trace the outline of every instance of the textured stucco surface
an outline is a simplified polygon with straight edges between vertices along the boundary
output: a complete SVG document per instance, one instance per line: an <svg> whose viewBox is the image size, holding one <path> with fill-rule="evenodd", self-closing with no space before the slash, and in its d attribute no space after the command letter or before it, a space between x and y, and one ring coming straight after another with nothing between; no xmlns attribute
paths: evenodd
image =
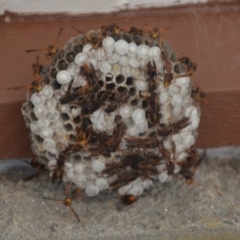
<svg viewBox="0 0 240 240"><path fill-rule="evenodd" d="M213 159L206 159L196 173L195 184L188 186L184 182L176 178L165 184L155 184L153 189L147 192L132 206L123 207L115 192L109 192L103 193L93 198L87 198L83 193L78 200L72 204L82 222L77 221L68 208L56 202L43 199L43 196L59 199L63 199L62 186L53 186L48 175L43 175L29 182L23 182L21 179L30 173L19 169L11 170L6 174L1 174L0 181L0 207L1 211L0 226L0 239L81 239L181 239L231 239L240 239L240 194L238 190L240 186L239 169L240 171L239 159L229 159L221 160Z"/></svg>

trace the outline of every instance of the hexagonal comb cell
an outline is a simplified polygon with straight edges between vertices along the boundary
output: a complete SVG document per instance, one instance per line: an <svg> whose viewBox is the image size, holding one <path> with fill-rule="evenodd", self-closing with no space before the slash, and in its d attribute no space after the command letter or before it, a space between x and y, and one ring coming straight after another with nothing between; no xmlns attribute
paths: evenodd
<svg viewBox="0 0 240 240"><path fill-rule="evenodd" d="M106 87L106 88L110 90L114 90L116 86L115 83L109 83L111 84L107 84Z"/></svg>
<svg viewBox="0 0 240 240"><path fill-rule="evenodd" d="M133 77L128 77L126 80L126 85L133 85L134 84L134 80Z"/></svg>
<svg viewBox="0 0 240 240"><path fill-rule="evenodd" d="M66 130L67 131L72 131L73 129L73 125L70 123L66 124L65 123L64 127Z"/></svg>
<svg viewBox="0 0 240 240"><path fill-rule="evenodd" d="M49 78L53 80L55 80L58 72L55 68L51 68L49 72Z"/></svg>
<svg viewBox="0 0 240 240"><path fill-rule="evenodd" d="M105 82L108 83L113 81L114 77L111 73L109 73L105 75Z"/></svg>
<svg viewBox="0 0 240 240"><path fill-rule="evenodd" d="M60 115L62 120L64 121L68 121L70 118L68 114L66 113L61 113L61 115Z"/></svg>
<svg viewBox="0 0 240 240"><path fill-rule="evenodd" d="M74 61L76 54L75 52L71 51L65 53L65 58L68 63L70 63Z"/></svg>
<svg viewBox="0 0 240 240"><path fill-rule="evenodd" d="M57 90L61 88L61 84L59 84L57 80L54 80L51 85L55 91L56 90Z"/></svg>
<svg viewBox="0 0 240 240"><path fill-rule="evenodd" d="M121 74L116 77L116 82L117 84L121 84L125 82L125 77Z"/></svg>
<svg viewBox="0 0 240 240"><path fill-rule="evenodd" d="M67 69L68 65L63 59L59 60L58 60L56 64L56 68L58 71L65 70Z"/></svg>
<svg viewBox="0 0 240 240"><path fill-rule="evenodd" d="M73 46L73 51L77 54L82 52L84 45L80 44Z"/></svg>

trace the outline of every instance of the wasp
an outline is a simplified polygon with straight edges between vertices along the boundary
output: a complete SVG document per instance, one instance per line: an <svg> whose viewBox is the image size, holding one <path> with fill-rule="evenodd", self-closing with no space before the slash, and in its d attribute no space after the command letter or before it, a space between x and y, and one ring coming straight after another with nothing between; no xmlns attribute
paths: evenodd
<svg viewBox="0 0 240 240"><path fill-rule="evenodd" d="M172 73L172 63L168 60L166 58L164 66L163 83L165 88L166 87L170 86L171 83L174 78L173 74Z"/></svg>
<svg viewBox="0 0 240 240"><path fill-rule="evenodd" d="M150 165L147 159L137 154L133 154L133 155L126 156L124 159L125 163L125 165L129 165L130 166L133 173L137 174L142 177L146 178L150 178L151 176L159 174L155 166Z"/></svg>
<svg viewBox="0 0 240 240"><path fill-rule="evenodd" d="M90 135L88 135L88 133L82 131L80 127L76 137L76 143L74 144L69 145L65 150L69 155L70 151L71 153L76 152L77 152L84 149L88 152L89 152L87 148L89 137L90 139Z"/></svg>
<svg viewBox="0 0 240 240"><path fill-rule="evenodd" d="M150 165L155 166L160 165L160 164L163 159L163 158L157 155L149 154L145 154L145 158L147 159L147 163Z"/></svg>
<svg viewBox="0 0 240 240"><path fill-rule="evenodd" d="M147 70L146 72L149 78L148 79L149 82L148 89L149 92L152 93L156 90L158 83L157 79L156 78L157 74L157 70L155 62L153 60L153 67L149 61L147 65Z"/></svg>
<svg viewBox="0 0 240 240"><path fill-rule="evenodd" d="M128 99L128 95L127 90L124 90L124 91L117 95L114 95L115 99L115 100L109 104L108 105L104 110L106 113L110 113L114 111L118 108L118 106L125 103Z"/></svg>
<svg viewBox="0 0 240 240"><path fill-rule="evenodd" d="M167 126L164 125L166 124L160 124L161 128L162 129L158 129L159 136L165 136L165 137L171 134L176 134L181 130L186 127L190 124L189 119L190 118L186 117L180 120L175 123L171 124L171 123Z"/></svg>
<svg viewBox="0 0 240 240"><path fill-rule="evenodd" d="M131 189L131 188L122 196L121 197L121 201L123 205L131 205L137 201L139 199L137 198L138 194L137 192L137 195L137 196L131 194L128 194L128 193Z"/></svg>
<svg viewBox="0 0 240 240"><path fill-rule="evenodd" d="M80 222L80 219L78 215L73 208L72 205L73 200L75 200L81 191L81 188L77 188L75 189L70 193L64 194L67 195L63 200L61 200L50 198L45 198L44 196L44 199L50 200L63 203L64 205L69 207L70 211L72 212L79 222Z"/></svg>
<svg viewBox="0 0 240 240"><path fill-rule="evenodd" d="M127 41L128 42L134 42L138 45L142 44L144 42L145 36L145 32L142 30L135 27L131 27L129 28L121 28L121 38ZM119 34L120 36L120 33Z"/></svg>
<svg viewBox="0 0 240 240"><path fill-rule="evenodd" d="M101 29L102 36L107 37L105 36L109 36L111 37L116 41L120 39L122 35L122 30L118 25L114 23L110 23L110 24L106 26L102 26Z"/></svg>
<svg viewBox="0 0 240 240"><path fill-rule="evenodd" d="M109 186L113 189L117 189L121 187L126 185L135 180L139 177L137 174L129 173L125 172L125 173L118 174L118 179L111 183L110 184Z"/></svg>
<svg viewBox="0 0 240 240"><path fill-rule="evenodd" d="M110 137L105 143L104 141L104 146L106 146L106 149L112 152L115 152L117 149L126 131L126 125L125 127L124 123L120 123L116 128L114 132L113 133L112 137Z"/></svg>
<svg viewBox="0 0 240 240"><path fill-rule="evenodd" d="M100 34L95 33L91 33L85 34L81 31L76 28L77 27L72 26L72 28L73 28L79 33L83 35L85 39L85 43L90 43L92 47L89 51L91 51L93 49L95 50L102 46L102 41L104 37L103 36L103 32L106 30L102 29Z"/></svg>
<svg viewBox="0 0 240 240"><path fill-rule="evenodd" d="M160 147L164 160L165 158L166 164L167 175L170 176L174 174L175 166L174 161L175 163L176 159L176 146L173 140L172 143L172 148L173 158L174 162L172 161L170 157L171 157L171 155L169 151L165 148L162 141L161 140L161 145Z"/></svg>
<svg viewBox="0 0 240 240"><path fill-rule="evenodd" d="M170 27L162 28L156 27L152 27L145 24L144 25L145 27L148 31L148 37L153 39L154 40L159 40L159 45L162 49L162 45L164 40L164 34L166 30L172 28Z"/></svg>
<svg viewBox="0 0 240 240"><path fill-rule="evenodd" d="M86 149L87 144L88 146L88 141L90 137L90 132L85 129L85 125L84 127L82 124L82 127L78 129L78 131L76 137L76 145L80 147L81 148ZM88 128L88 124L86 127L87 128Z"/></svg>
<svg viewBox="0 0 240 240"><path fill-rule="evenodd" d="M193 73L193 72L197 70L197 64L193 62L192 62L190 58L186 56L185 56L183 57L182 57L178 59L180 62L181 63L184 65L185 65L186 69L186 71L189 75L190 77Z"/></svg>
<svg viewBox="0 0 240 240"><path fill-rule="evenodd" d="M90 86L94 86L94 85L98 80L98 78L97 78L95 70L92 64L90 62L89 66L87 63L84 63L80 68L80 74L85 77L88 82Z"/></svg>
<svg viewBox="0 0 240 240"><path fill-rule="evenodd" d="M92 101L90 102L85 102L87 101L83 102L77 102L77 105L81 106L82 108L81 112L84 113L82 112L86 113L82 115L87 115L91 114L100 108L103 104L101 101L97 101L97 99L92 99Z"/></svg>
<svg viewBox="0 0 240 240"><path fill-rule="evenodd" d="M153 27L149 26L145 24L144 25L145 27L148 31L148 36L154 39L159 39L163 33L163 28Z"/></svg>
<svg viewBox="0 0 240 240"><path fill-rule="evenodd" d="M10 88L7 88L7 90L17 90L23 88L28 88L32 93L41 91L42 89L42 76L41 78L40 74L43 68L43 64L42 66L39 62L39 58L37 54L37 59L36 63L32 64L32 74L35 79L35 80L32 81L31 85L27 86L18 86Z"/></svg>
<svg viewBox="0 0 240 240"><path fill-rule="evenodd" d="M111 137L108 135L104 132L100 132L98 133L92 129L89 129L90 133L90 137L89 141L101 144L104 142L105 142Z"/></svg>
<svg viewBox="0 0 240 240"><path fill-rule="evenodd" d="M73 81L75 80L72 80L69 84L68 89L65 95L66 96L61 97L59 101L60 101L61 104L66 104L75 100L76 98L84 96L85 99L87 97L83 95L87 95L87 94L90 89L90 85L89 84L83 85L85 86L78 88L76 91L75 88L71 94L70 91L72 87Z"/></svg>
<svg viewBox="0 0 240 240"><path fill-rule="evenodd" d="M138 198L136 196L129 194L127 194L121 197L121 202L125 205L130 205L136 202Z"/></svg>
<svg viewBox="0 0 240 240"><path fill-rule="evenodd" d="M198 88L192 89L191 96L192 98L198 101L202 100L207 101L205 100L206 96L206 93L202 91L201 91L200 87L196 87Z"/></svg>
<svg viewBox="0 0 240 240"><path fill-rule="evenodd" d="M197 169L203 160L205 159L206 155L206 151L202 151L204 152L199 156L197 152L191 157L186 160L179 162L176 163L181 167L181 171L180 169L179 174L183 176L186 180L186 183L189 184L193 183L193 180L194 174Z"/></svg>
<svg viewBox="0 0 240 240"><path fill-rule="evenodd" d="M63 30L63 28L61 28L53 45L46 46L48 47L45 49L34 49L26 50L27 53L32 52L38 51L47 50L48 54L47 52L46 56L52 58L58 53L57 42Z"/></svg>
<svg viewBox="0 0 240 240"><path fill-rule="evenodd" d="M40 76L37 80L32 81L31 85L27 86L22 86L24 85L8 88L6 89L9 90L18 90L24 88L28 88L30 92L34 93L36 92L40 92L42 89L42 80Z"/></svg>
<svg viewBox="0 0 240 240"><path fill-rule="evenodd" d="M36 158L33 158L30 163L26 161L25 162L31 165L32 168L38 168L36 173L26 178L24 178L24 181L28 181L43 173L47 171L47 170L44 164L40 164L37 160Z"/></svg>
<svg viewBox="0 0 240 240"><path fill-rule="evenodd" d="M157 138L143 138L145 139L134 137L130 137L132 138L125 138L126 141L129 147L138 148L153 148L158 147L159 143Z"/></svg>
<svg viewBox="0 0 240 240"><path fill-rule="evenodd" d="M181 130L189 125L190 125L191 122L189 122L189 118L187 117L186 117L182 119L173 124L173 134L175 134L179 132Z"/></svg>
<svg viewBox="0 0 240 240"><path fill-rule="evenodd" d="M155 166L152 166L147 159L137 154L133 154L133 155L126 156L123 161L126 163L124 164L130 166L133 173L138 175L144 178L150 178L151 176L158 175L159 173Z"/></svg>
<svg viewBox="0 0 240 240"><path fill-rule="evenodd" d="M39 57L37 54L37 58L36 63L33 63L31 67L32 68L32 72L34 78L35 77L39 76L42 71L44 66L40 63L39 62Z"/></svg>
<svg viewBox="0 0 240 240"><path fill-rule="evenodd" d="M150 107L146 110L146 117L153 126L159 125L159 124L161 117L161 113L159 113L160 109L160 105L158 101L157 102L157 97L155 93L152 93L150 96L145 99L146 104Z"/></svg>
<svg viewBox="0 0 240 240"><path fill-rule="evenodd" d="M65 165L65 161L67 154L67 152L68 148L62 153L60 153L58 159L57 157L57 162L53 170L51 171L53 172L51 180L52 180L52 184L54 184L57 179L59 185L60 184L61 184L63 179L64 173L65 175L64 169Z"/></svg>
<svg viewBox="0 0 240 240"><path fill-rule="evenodd" d="M128 31L129 34L134 35L144 36L145 32L142 30L135 27L131 27Z"/></svg>
<svg viewBox="0 0 240 240"><path fill-rule="evenodd" d="M146 117L148 120L151 125L152 123L152 126L156 126L159 125L160 120L162 116L162 114L157 111L151 110L153 109L149 109L147 110L146 111Z"/></svg>

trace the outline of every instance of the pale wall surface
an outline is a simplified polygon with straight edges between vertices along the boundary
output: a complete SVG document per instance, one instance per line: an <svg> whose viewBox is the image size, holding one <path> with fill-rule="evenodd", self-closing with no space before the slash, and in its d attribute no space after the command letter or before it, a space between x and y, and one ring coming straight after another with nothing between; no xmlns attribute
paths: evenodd
<svg viewBox="0 0 240 240"><path fill-rule="evenodd" d="M142 7L163 7L177 5L199 3L203 3L208 1L206 0L149 0L106 0L86 0L88 1L80 0L0 0L0 14L3 14L6 10L8 11L20 13L55 13L66 12L72 14L88 13L97 12L106 12L117 11L125 9L132 9Z"/></svg>

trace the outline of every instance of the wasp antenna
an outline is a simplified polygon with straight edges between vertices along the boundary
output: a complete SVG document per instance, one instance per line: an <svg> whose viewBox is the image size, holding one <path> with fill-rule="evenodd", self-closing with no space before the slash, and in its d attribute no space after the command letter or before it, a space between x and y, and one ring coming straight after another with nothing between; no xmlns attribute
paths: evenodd
<svg viewBox="0 0 240 240"><path fill-rule="evenodd" d="M58 202L62 202L62 200L55 199L53 198L49 198L43 197L44 199L49 200L55 201Z"/></svg>
<svg viewBox="0 0 240 240"><path fill-rule="evenodd" d="M57 42L63 30L63 28L61 28L55 41L54 46L58 45L57 44Z"/></svg>
<svg viewBox="0 0 240 240"><path fill-rule="evenodd" d="M29 49L31 50L26 50L26 53L38 51L41 51L41 49Z"/></svg>
<svg viewBox="0 0 240 240"><path fill-rule="evenodd" d="M72 24L71 27L79 33L84 35L85 37L85 34L74 26Z"/></svg>
<svg viewBox="0 0 240 240"><path fill-rule="evenodd" d="M72 212L75 216L79 222L81 222L77 214L74 210L72 206L70 204L69 207Z"/></svg>

